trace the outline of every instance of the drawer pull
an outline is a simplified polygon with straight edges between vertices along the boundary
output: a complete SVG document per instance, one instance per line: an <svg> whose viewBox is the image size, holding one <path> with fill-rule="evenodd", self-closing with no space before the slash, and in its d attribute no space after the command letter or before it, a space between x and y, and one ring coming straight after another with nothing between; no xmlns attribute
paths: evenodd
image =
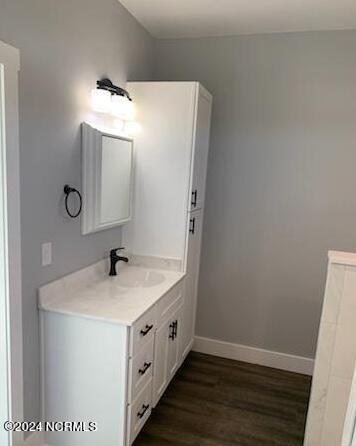
<svg viewBox="0 0 356 446"><path fill-rule="evenodd" d="M141 375L144 375L149 368L151 367L152 363L153 362L145 362L143 368L139 369L138 373Z"/></svg>
<svg viewBox="0 0 356 446"><path fill-rule="evenodd" d="M142 406L142 410L136 414L139 419L143 418L143 417L149 408L150 407L149 404L145 405L144 403Z"/></svg>
<svg viewBox="0 0 356 446"><path fill-rule="evenodd" d="M142 336L146 336L150 331L153 327L153 323L152 325L146 325L145 329L142 329L140 332Z"/></svg>

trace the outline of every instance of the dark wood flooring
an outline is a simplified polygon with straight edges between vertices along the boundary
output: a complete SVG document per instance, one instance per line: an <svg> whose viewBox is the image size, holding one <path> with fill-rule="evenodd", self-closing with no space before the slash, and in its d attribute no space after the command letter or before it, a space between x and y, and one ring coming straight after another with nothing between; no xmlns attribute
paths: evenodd
<svg viewBox="0 0 356 446"><path fill-rule="evenodd" d="M168 388L143 429L135 441L134 446L267 446L301 446L303 442L303 435L310 389L311 378L307 376L196 353L191 353Z"/></svg>

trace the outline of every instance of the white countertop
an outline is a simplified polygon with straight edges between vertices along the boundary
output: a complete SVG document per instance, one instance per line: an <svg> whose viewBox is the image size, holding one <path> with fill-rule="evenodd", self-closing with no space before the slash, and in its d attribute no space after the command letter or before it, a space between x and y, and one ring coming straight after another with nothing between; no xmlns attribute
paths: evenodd
<svg viewBox="0 0 356 446"><path fill-rule="evenodd" d="M153 268L146 266L129 266L120 263L118 277L109 277L107 273L107 261L102 261L96 264L44 286L39 289L39 306L40 310L53 312L94 319L130 326L138 319L176 284L183 278L185 274L174 270Z"/></svg>

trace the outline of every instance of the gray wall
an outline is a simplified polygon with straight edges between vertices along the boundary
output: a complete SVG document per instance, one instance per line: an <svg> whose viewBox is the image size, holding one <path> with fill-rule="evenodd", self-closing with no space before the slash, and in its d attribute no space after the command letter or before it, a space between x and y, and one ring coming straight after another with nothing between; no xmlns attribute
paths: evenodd
<svg viewBox="0 0 356 446"><path fill-rule="evenodd" d="M27 419L38 420L40 415L39 350L37 299L37 286L90 264L106 255L110 248L120 245L121 229L115 229L89 236L81 237L80 222L62 217L61 194L65 182L81 187L80 123L88 117L90 92L98 78L106 75L122 86L128 77L133 80L150 78L153 43L152 39L116 0L0 0L0 40L13 45L21 50L20 97L20 141L23 280L24 377L25 415ZM53 241L53 266L41 268L41 242Z"/></svg>
<svg viewBox="0 0 356 446"><path fill-rule="evenodd" d="M156 78L160 80L199 80L214 94L211 149L209 163L197 324L197 335L309 357L314 357L326 272L328 249L356 251L356 32L352 31L282 34L218 38L158 41L156 49Z"/></svg>
<svg viewBox="0 0 356 446"><path fill-rule="evenodd" d="M356 250L356 176L354 172L356 150L356 32L306 33L156 42L156 79L200 80L214 94L214 105L197 327L199 335L311 357L314 353L326 271L327 249ZM116 83L150 78L154 41L116 0L30 0L0 0L0 39L19 48L21 52L20 97L20 125L24 324L25 412L27 419L39 419L39 342L36 298L38 286L101 259L112 246L120 245L121 231L116 229L85 237L80 235L80 222L67 219L62 215L61 190L65 182L80 186L81 179L79 124L88 117L90 91L97 78L107 74ZM40 245L48 240L53 242L53 266L41 268Z"/></svg>

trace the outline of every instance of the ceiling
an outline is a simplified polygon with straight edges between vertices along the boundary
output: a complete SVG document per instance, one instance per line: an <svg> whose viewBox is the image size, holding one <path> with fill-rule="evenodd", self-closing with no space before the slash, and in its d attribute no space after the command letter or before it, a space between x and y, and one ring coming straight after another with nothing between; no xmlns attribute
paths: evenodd
<svg viewBox="0 0 356 446"><path fill-rule="evenodd" d="M176 38L217 36L262 33L319 30L356 29L356 0L119 0L152 35L158 38Z"/></svg>

